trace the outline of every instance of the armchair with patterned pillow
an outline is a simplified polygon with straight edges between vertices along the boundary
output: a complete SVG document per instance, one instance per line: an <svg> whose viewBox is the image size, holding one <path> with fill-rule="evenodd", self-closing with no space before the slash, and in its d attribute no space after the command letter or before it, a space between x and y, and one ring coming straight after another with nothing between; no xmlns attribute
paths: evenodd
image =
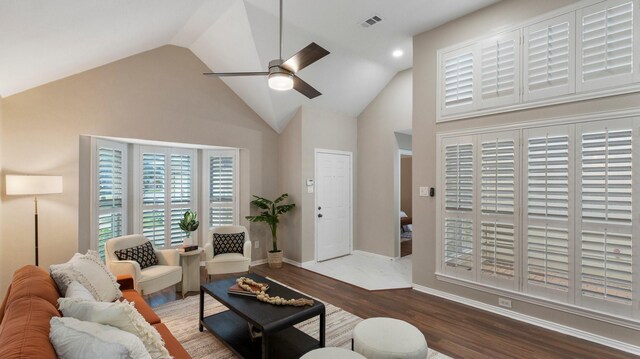
<svg viewBox="0 0 640 359"><path fill-rule="evenodd" d="M131 275L134 281L135 289L142 294L149 294L172 286L182 281L182 270L179 253L174 249L156 250L149 240L139 233L110 239L105 242L105 261L110 271L115 275Z"/></svg>
<svg viewBox="0 0 640 359"><path fill-rule="evenodd" d="M251 243L247 229L243 226L222 226L213 228L207 242L204 247L207 273L209 276L219 274L247 272L249 271L251 260Z"/></svg>

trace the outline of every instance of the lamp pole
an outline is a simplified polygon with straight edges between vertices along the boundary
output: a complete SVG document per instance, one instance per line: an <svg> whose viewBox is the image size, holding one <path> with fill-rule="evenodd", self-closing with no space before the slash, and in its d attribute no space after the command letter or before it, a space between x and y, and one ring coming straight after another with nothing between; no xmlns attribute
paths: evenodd
<svg viewBox="0 0 640 359"><path fill-rule="evenodd" d="M38 202L37 195L34 196L35 212L35 264L37 267L39 263L38 252L39 252L38 247Z"/></svg>

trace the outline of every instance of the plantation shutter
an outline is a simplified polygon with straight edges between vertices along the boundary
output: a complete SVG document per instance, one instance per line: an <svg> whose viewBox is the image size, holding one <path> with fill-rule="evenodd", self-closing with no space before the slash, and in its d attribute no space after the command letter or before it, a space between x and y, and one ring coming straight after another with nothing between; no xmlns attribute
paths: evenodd
<svg viewBox="0 0 640 359"><path fill-rule="evenodd" d="M142 198L140 218L141 222L140 229L144 236L150 239L156 248L161 248L179 245L183 242L185 235L177 224L187 210L195 210L194 196L195 180L195 151L191 150L171 148L140 146L141 172L142 182L141 186Z"/></svg>
<svg viewBox="0 0 640 359"><path fill-rule="evenodd" d="M525 48L524 55L524 101L536 100L573 93L575 89L575 14L572 12L561 16L529 26L525 29L524 44Z"/></svg>
<svg viewBox="0 0 640 359"><path fill-rule="evenodd" d="M171 160L170 164L171 180L170 240L170 245L174 246L182 243L186 235L179 227L179 221L183 218L186 211L196 207L192 205L192 193L194 173L193 162L193 154L186 154L172 153L170 156Z"/></svg>
<svg viewBox="0 0 640 359"><path fill-rule="evenodd" d="M515 193L517 182L516 174L518 170L516 165L519 131L512 131L489 134L478 136L480 153L479 163L480 173L480 211L479 215L480 231L479 239L480 281L496 286L514 289L516 281L517 219L515 209L517 205Z"/></svg>
<svg viewBox="0 0 640 359"><path fill-rule="evenodd" d="M444 140L442 153L444 166L442 182L444 186L445 198L443 205L444 214L442 224L442 231L444 240L443 247L443 267L446 272L453 273L460 277L473 278L474 262L474 215L473 211L474 185L474 145L472 137L461 137Z"/></svg>
<svg viewBox="0 0 640 359"><path fill-rule="evenodd" d="M526 149L524 158L527 165L526 173L527 179L525 203L526 214L524 218L525 234L526 275L525 288L527 292L549 298L565 301L572 297L569 291L570 282L573 274L572 269L571 244L570 232L572 225L570 214L570 205L572 201L570 185L573 181L570 172L570 164L574 161L570 144L568 126L555 126L546 128L528 130L523 133Z"/></svg>
<svg viewBox="0 0 640 359"><path fill-rule="evenodd" d="M165 153L157 153L149 152L142 154L142 203L143 207L142 226L142 232L145 237L151 240L156 247L164 247L165 243L165 211L166 189L166 170L167 164Z"/></svg>
<svg viewBox="0 0 640 359"><path fill-rule="evenodd" d="M493 38L483 41L481 46L480 81L480 108L486 108L514 104L519 101L520 57L520 31L518 30L497 36Z"/></svg>
<svg viewBox="0 0 640 359"><path fill-rule="evenodd" d="M124 235L126 231L126 183L127 179L126 174L126 145L120 143L100 140L96 142L97 152L96 150L97 158L96 164L97 174L97 201L98 205L97 216L97 231L94 245L101 258L104 259L104 245L106 241L112 238Z"/></svg>
<svg viewBox="0 0 640 359"><path fill-rule="evenodd" d="M469 46L442 55L441 63L440 78L442 86L441 91L441 112L444 116L468 111L474 109L475 99L476 75L475 46Z"/></svg>
<svg viewBox="0 0 640 359"><path fill-rule="evenodd" d="M232 150L222 150L220 151L209 151L208 155L209 179L208 189L209 213L209 226L212 227L236 224L236 207L236 164L237 152Z"/></svg>
<svg viewBox="0 0 640 359"><path fill-rule="evenodd" d="M577 91L583 91L611 87L626 84L637 80L637 75L633 65L633 61L636 54L634 43L635 37L634 22L636 16L634 12L634 1L629 0L608 1L585 8L578 11L578 33L580 37L578 44L578 70L579 79L577 86Z"/></svg>
<svg viewBox="0 0 640 359"><path fill-rule="evenodd" d="M634 276L634 269L639 265L633 261L634 215L633 200L632 196L635 189L633 170L634 161L633 152L637 139L634 120L621 120L595 124L579 126L580 154L580 189L581 193L579 227L577 235L579 236L581 303L595 309L617 307L620 315L633 313L634 292L638 281Z"/></svg>

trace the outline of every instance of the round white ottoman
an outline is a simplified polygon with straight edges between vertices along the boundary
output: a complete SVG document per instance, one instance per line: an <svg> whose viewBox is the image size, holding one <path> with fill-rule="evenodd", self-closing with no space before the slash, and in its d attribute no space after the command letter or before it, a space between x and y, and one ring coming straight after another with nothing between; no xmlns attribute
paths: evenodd
<svg viewBox="0 0 640 359"><path fill-rule="evenodd" d="M370 318L363 321L356 325L353 331L353 346L354 350L369 359L397 359L401 358L420 359L426 359L428 354L428 349L426 340L424 336L417 328L410 324L400 320L389 318Z"/></svg>
<svg viewBox="0 0 640 359"><path fill-rule="evenodd" d="M365 357L355 352L348 350L340 348L331 348L327 347L313 350L304 355L299 359L366 359Z"/></svg>

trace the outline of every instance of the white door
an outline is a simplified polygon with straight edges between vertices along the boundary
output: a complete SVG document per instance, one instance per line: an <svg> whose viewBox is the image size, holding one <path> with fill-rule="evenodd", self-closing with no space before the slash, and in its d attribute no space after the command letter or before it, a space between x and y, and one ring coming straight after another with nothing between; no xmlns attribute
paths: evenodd
<svg viewBox="0 0 640 359"><path fill-rule="evenodd" d="M317 262L350 254L351 248L351 153L334 152L317 150L316 155L316 236Z"/></svg>

